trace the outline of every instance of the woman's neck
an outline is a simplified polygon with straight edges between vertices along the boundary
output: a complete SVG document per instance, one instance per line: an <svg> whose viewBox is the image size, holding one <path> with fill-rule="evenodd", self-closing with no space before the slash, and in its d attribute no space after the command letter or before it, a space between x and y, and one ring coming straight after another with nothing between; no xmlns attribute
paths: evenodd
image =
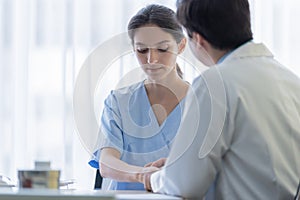
<svg viewBox="0 0 300 200"><path fill-rule="evenodd" d="M186 95L189 86L187 82L178 77L178 78L167 81L161 82L162 81L157 81L153 82L148 80L144 82L149 101L151 105L153 111L156 117L158 124L160 125L164 122L167 117L174 109Z"/></svg>
<svg viewBox="0 0 300 200"><path fill-rule="evenodd" d="M188 87L188 83L186 82L178 76L176 75L177 76L167 77L165 79L157 80L148 80L148 78L145 82L145 86L147 90L148 94L157 96L161 98L167 97L171 95L172 97L173 95L180 96L185 95L185 89L186 91Z"/></svg>

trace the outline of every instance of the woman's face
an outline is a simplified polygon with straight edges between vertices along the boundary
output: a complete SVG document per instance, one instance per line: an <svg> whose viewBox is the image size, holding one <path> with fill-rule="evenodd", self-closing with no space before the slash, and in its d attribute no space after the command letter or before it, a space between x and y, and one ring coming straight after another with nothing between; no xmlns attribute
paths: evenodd
<svg viewBox="0 0 300 200"><path fill-rule="evenodd" d="M179 51L178 45L172 35L159 27L154 25L149 26L144 26L136 30L133 40L134 40L134 50L140 65L144 71L147 75L149 79L156 80L160 80L167 76L171 72L176 73L176 61L177 55Z"/></svg>

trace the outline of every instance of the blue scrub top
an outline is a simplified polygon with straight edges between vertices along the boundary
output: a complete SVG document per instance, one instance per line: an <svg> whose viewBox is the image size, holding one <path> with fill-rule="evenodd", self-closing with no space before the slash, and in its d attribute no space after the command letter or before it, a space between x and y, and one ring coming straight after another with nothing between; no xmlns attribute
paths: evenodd
<svg viewBox="0 0 300 200"><path fill-rule="evenodd" d="M143 166L148 163L164 157L168 156L173 140L176 134L181 121L181 116L184 103L183 104L184 99L178 104L161 125L159 125L148 98L145 87L143 82L139 82L128 87L112 91L105 101L102 115L98 146L93 158L89 163L92 167L99 168L99 160L102 148L107 147L111 147L117 149L121 154L121 160L132 165ZM144 186L140 183L120 182L111 179L103 178L102 189L107 190L144 190Z"/></svg>

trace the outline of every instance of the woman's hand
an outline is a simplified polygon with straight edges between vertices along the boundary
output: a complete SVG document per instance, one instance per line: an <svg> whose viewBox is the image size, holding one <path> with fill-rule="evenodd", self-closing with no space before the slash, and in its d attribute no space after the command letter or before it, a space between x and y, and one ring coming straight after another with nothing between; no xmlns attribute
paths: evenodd
<svg viewBox="0 0 300 200"><path fill-rule="evenodd" d="M150 179L151 175L155 172L159 170L159 168L152 166L148 166L150 167L144 167L142 171L138 175L139 182L143 183L144 184L144 188L148 191L152 191Z"/></svg>
<svg viewBox="0 0 300 200"><path fill-rule="evenodd" d="M155 167L160 168L164 166L167 158L161 158L153 162L151 162L145 165L144 167L150 167L151 166Z"/></svg>
<svg viewBox="0 0 300 200"><path fill-rule="evenodd" d="M152 174L157 171L162 167L165 165L166 159L167 158L161 158L153 162L151 162L145 165L144 168L145 172L143 176L143 182L144 186L147 191L152 191L150 179ZM155 169L156 167L156 171Z"/></svg>

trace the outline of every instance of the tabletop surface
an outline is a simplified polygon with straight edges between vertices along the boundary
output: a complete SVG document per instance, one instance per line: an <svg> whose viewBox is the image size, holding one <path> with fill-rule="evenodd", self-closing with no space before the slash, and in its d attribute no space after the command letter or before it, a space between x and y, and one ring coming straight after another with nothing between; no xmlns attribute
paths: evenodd
<svg viewBox="0 0 300 200"><path fill-rule="evenodd" d="M182 198L165 195L152 193L143 191L113 191L91 190L66 190L36 189L28 189L6 188L0 188L0 200L38 200L36 199L45 200L72 200L70 199L79 200L83 199L92 200L122 200L149 199L147 200L155 199L159 199L178 200L182 199Z"/></svg>

